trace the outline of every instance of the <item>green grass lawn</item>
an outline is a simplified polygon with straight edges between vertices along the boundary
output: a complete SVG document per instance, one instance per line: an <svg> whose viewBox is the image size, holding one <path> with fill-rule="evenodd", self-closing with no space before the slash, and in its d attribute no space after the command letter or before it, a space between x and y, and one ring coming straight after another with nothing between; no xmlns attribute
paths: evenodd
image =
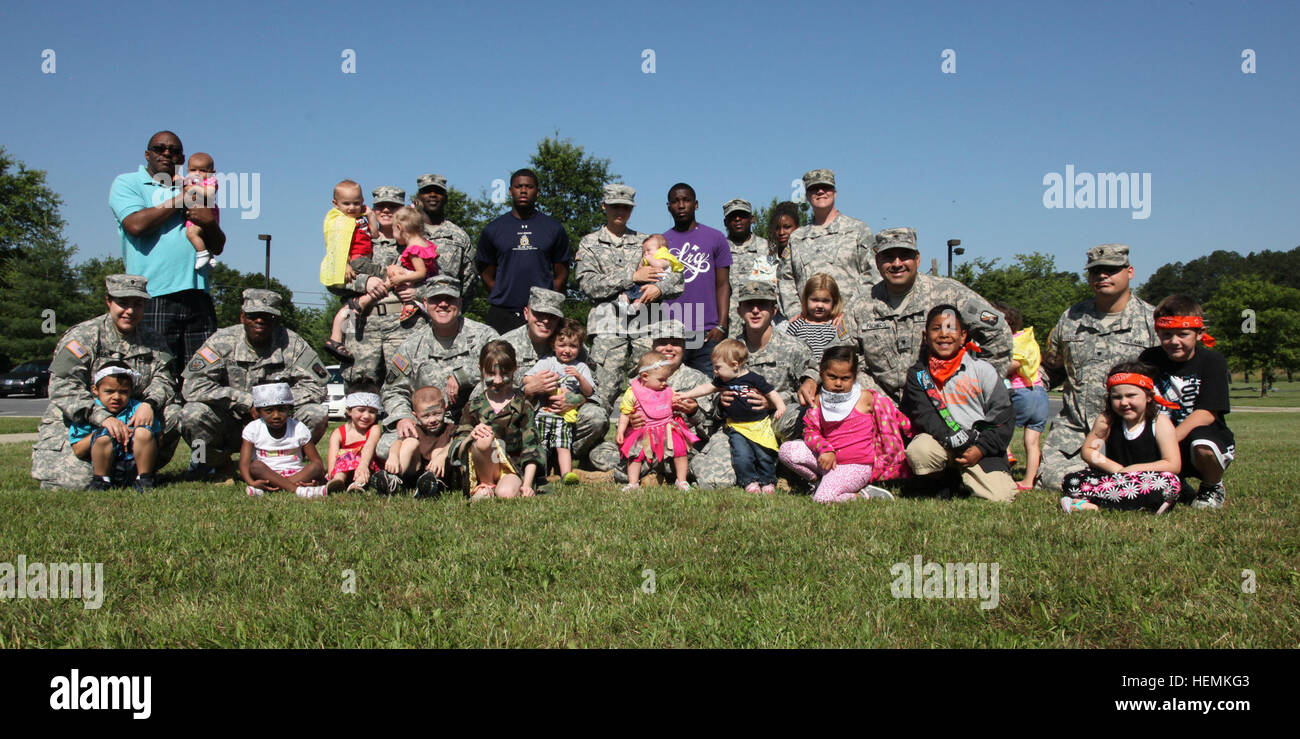
<svg viewBox="0 0 1300 739"><path fill-rule="evenodd" d="M100 494L38 491L29 477L29 445L0 445L0 562L103 562L106 583L102 608L88 611L76 600L0 600L0 646L7 647L962 647L1296 647L1300 631L1300 540L1295 536L1300 450L1290 415L1233 416L1241 462L1228 473L1228 508L1204 513L1181 507L1164 519L1138 513L1061 514L1052 492L1027 492L1011 507L970 500L820 505L787 494L764 499L733 490L683 493L664 487L624 495L614 486L588 486L532 500L467 503L451 498L428 502L347 494L312 503L278 494L251 501L237 485L171 485L146 496L120 491ZM999 563L999 605L986 611L971 599L894 599L892 564L926 561ZM1256 592L1243 593L1243 569L1255 572ZM355 593L344 592L347 571L355 572Z"/></svg>
<svg viewBox="0 0 1300 739"><path fill-rule="evenodd" d="M31 417L4 417L0 419L0 434L27 433L36 433L39 422L39 418Z"/></svg>

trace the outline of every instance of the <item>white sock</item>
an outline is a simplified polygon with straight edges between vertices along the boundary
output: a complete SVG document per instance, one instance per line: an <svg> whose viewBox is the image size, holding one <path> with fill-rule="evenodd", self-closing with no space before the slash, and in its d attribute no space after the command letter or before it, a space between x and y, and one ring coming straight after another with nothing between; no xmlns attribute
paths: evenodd
<svg viewBox="0 0 1300 739"><path fill-rule="evenodd" d="M213 260L209 252L205 250L196 252L195 269L200 269L210 264Z"/></svg>

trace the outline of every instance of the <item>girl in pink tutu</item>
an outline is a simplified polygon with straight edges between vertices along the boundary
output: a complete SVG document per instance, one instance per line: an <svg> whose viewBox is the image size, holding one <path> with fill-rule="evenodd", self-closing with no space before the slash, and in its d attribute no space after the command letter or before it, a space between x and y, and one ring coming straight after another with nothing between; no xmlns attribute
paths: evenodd
<svg viewBox="0 0 1300 739"><path fill-rule="evenodd" d="M418 286L437 271L437 250L435 245L423 238L422 233L424 221L422 214L412 206L405 206L394 213L394 238L403 249L398 263L387 268L388 281L392 290L408 286ZM400 318L404 322L420 309L415 302L404 303Z"/></svg>
<svg viewBox="0 0 1300 739"><path fill-rule="evenodd" d="M682 490L690 490L687 481L687 456L691 445L699 440L686 424L680 415L675 415L672 409L673 391L667 384L672 367L669 359L660 353L652 351L643 355L638 364L638 377L632 380L620 403L620 417L616 434L616 441L624 458L628 460L627 472L629 482L622 490L627 491L639 488L642 463L656 463L668 457L672 458L676 479L675 486ZM629 430L630 416L634 411L640 413L645 420L644 426Z"/></svg>
<svg viewBox="0 0 1300 739"><path fill-rule="evenodd" d="M375 460L375 451L382 429L377 423L380 405L380 397L370 387L358 387L346 397L347 421L333 432L329 440L327 487L331 493L346 487L349 492L363 490L372 473L381 469Z"/></svg>

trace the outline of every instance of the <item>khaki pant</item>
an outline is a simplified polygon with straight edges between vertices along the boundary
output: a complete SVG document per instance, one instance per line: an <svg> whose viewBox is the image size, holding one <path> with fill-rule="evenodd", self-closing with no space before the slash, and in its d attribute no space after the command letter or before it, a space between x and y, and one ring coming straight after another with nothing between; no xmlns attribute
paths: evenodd
<svg viewBox="0 0 1300 739"><path fill-rule="evenodd" d="M971 490L975 496L989 500L1001 502L1013 502L1017 493L1017 488L1010 474L1004 471L985 472L978 464L961 468L962 483ZM937 473L952 465L956 455L942 446L938 441L928 434L923 433L916 436L907 446L905 451L910 467L916 475L923 476Z"/></svg>

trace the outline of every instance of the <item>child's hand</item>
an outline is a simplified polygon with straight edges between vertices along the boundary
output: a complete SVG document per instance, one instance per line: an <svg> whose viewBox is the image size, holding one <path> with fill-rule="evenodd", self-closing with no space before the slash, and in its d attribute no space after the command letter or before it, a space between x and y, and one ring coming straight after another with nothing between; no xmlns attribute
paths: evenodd
<svg viewBox="0 0 1300 739"><path fill-rule="evenodd" d="M835 468L837 463L836 453L832 451L822 453L818 458L818 465L822 470L829 471Z"/></svg>
<svg viewBox="0 0 1300 739"><path fill-rule="evenodd" d="M436 456L430 459L426 467L426 470L431 471L436 477L441 478L445 475L445 458L440 458Z"/></svg>
<svg viewBox="0 0 1300 739"><path fill-rule="evenodd" d="M349 284L356 279L357 274L350 264L345 269L345 282Z"/></svg>
<svg viewBox="0 0 1300 739"><path fill-rule="evenodd" d="M616 444L621 447L625 440L625 435L623 431L616 431Z"/></svg>
<svg viewBox="0 0 1300 739"><path fill-rule="evenodd" d="M481 440L490 439L494 437L494 433L492 427L480 422L472 430L470 435L472 439Z"/></svg>
<svg viewBox="0 0 1300 739"><path fill-rule="evenodd" d="M779 420L782 416L786 409L784 405L780 408L776 409L773 415L773 420Z"/></svg>
<svg viewBox="0 0 1300 739"><path fill-rule="evenodd" d="M376 214L371 205L367 204L365 208L364 216L373 224L376 220Z"/></svg>
<svg viewBox="0 0 1300 739"><path fill-rule="evenodd" d="M370 476L370 472L367 466L359 466L354 473L353 483L362 486L366 485Z"/></svg>
<svg viewBox="0 0 1300 739"><path fill-rule="evenodd" d="M572 366L566 366L564 374L570 376L579 376L580 372L576 368Z"/></svg>
<svg viewBox="0 0 1300 739"><path fill-rule="evenodd" d="M535 490L530 486L521 486L520 490L521 492L521 497L535 497Z"/></svg>

